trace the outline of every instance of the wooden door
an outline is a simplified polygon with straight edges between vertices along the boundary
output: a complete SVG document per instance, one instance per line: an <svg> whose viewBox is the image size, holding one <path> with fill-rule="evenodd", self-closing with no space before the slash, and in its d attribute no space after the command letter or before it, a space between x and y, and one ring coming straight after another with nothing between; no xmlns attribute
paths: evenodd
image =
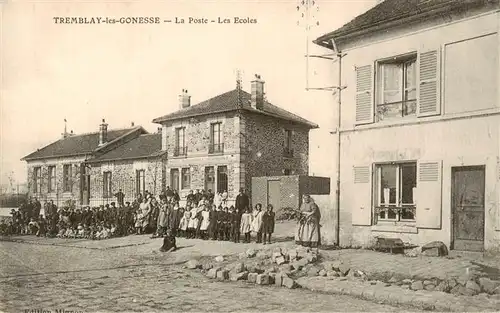
<svg viewBox="0 0 500 313"><path fill-rule="evenodd" d="M280 181L278 180L270 180L269 182L268 180L267 193L267 204L272 204L275 212L280 209L281 209L280 205L280 198L281 194L280 185Z"/></svg>
<svg viewBox="0 0 500 313"><path fill-rule="evenodd" d="M452 248L456 250L481 251L484 249L484 229L485 207L485 169L483 165L479 167L460 167L452 168Z"/></svg>

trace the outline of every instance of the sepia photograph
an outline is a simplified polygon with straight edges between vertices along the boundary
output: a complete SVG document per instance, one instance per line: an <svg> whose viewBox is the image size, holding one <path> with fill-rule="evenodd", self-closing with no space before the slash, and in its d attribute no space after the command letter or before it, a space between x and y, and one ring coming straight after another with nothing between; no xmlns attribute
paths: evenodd
<svg viewBox="0 0 500 313"><path fill-rule="evenodd" d="M500 312L500 0L101 0L0 0L0 312L45 313L155 312Z"/></svg>

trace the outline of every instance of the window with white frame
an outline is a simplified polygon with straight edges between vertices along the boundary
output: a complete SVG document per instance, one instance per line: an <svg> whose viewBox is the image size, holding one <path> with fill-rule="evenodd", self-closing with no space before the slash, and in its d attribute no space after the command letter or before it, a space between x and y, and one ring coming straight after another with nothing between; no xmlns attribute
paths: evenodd
<svg viewBox="0 0 500 313"><path fill-rule="evenodd" d="M191 181L190 168L182 168L181 172L182 176L181 183L181 188L184 189L189 189L191 184Z"/></svg>
<svg viewBox="0 0 500 313"><path fill-rule="evenodd" d="M179 169L172 169L170 170L170 174L171 184L172 190L179 190Z"/></svg>
<svg viewBox="0 0 500 313"><path fill-rule="evenodd" d="M182 156L187 154L187 151L185 139L185 128L183 127L179 127L181 128L176 128L175 133L175 143L174 156Z"/></svg>
<svg viewBox="0 0 500 313"><path fill-rule="evenodd" d="M56 167L54 166L48 166L48 192L51 193L56 191Z"/></svg>
<svg viewBox="0 0 500 313"><path fill-rule="evenodd" d="M145 170L143 169L139 169L141 170L136 170L136 192L137 196L139 194L143 195L146 189L145 188Z"/></svg>
<svg viewBox="0 0 500 313"><path fill-rule="evenodd" d="M394 57L389 60L377 61L376 103L376 115L378 120L401 118L407 116L416 115L417 102L416 95L417 86L416 67L416 54Z"/></svg>
<svg viewBox="0 0 500 313"><path fill-rule="evenodd" d="M72 174L72 168L71 164L65 164L63 167L63 184L64 192L71 192L72 190L72 178L71 180Z"/></svg>
<svg viewBox="0 0 500 313"><path fill-rule="evenodd" d="M375 210L377 220L382 221L415 221L415 205L417 181L417 162L404 162L398 163L382 164L376 165L376 188L375 199L376 203Z"/></svg>
<svg viewBox="0 0 500 313"><path fill-rule="evenodd" d="M34 193L41 193L42 186L41 167L35 167L33 171L33 189Z"/></svg>
<svg viewBox="0 0 500 313"><path fill-rule="evenodd" d="M112 175L111 171L107 171L103 173L103 198L108 198L113 197L112 189L112 185L111 178L112 180Z"/></svg>

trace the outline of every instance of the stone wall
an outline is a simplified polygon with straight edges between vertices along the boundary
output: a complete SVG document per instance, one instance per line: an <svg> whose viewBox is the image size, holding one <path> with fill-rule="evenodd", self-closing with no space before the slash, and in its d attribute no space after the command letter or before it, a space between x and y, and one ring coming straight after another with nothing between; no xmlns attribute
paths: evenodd
<svg viewBox="0 0 500 313"><path fill-rule="evenodd" d="M46 200L53 200L56 205L61 205L68 200L75 200L78 204L80 197L80 165L85 159L85 157L69 157L67 158L56 158L41 160L29 161L27 165L27 171L28 193L29 197L36 197L42 202ZM72 174L69 178L69 182L71 185L71 191L64 191L63 184L63 169L64 165L70 165L71 167ZM34 168L41 167L41 190L35 193L34 190ZM49 170L49 166L55 166L55 190L49 193Z"/></svg>
<svg viewBox="0 0 500 313"><path fill-rule="evenodd" d="M116 161L92 165L91 173L90 192L90 205L99 205L116 202L116 198L113 196L106 198L103 197L104 185L104 172L111 171L111 176L112 194L116 193L121 189L125 196L125 201L133 201L136 197L138 193L136 189L136 170L145 170L145 189L155 195L159 195L162 189L163 171L164 162L160 159L149 160L124 161Z"/></svg>
<svg viewBox="0 0 500 313"><path fill-rule="evenodd" d="M242 154L244 154L244 167L242 171L245 177L244 181L247 188L251 193L251 185L252 177L269 176L280 176L284 175L284 170L289 169L291 175L308 175L309 129L275 118L258 114L247 113L242 117L241 127L245 137L242 141ZM287 159L283 153L286 129L292 130L292 141L293 157Z"/></svg>

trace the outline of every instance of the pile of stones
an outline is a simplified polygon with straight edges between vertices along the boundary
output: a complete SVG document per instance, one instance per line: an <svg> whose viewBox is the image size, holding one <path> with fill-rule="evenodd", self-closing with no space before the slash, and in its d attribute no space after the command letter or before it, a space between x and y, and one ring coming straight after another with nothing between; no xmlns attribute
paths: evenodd
<svg viewBox="0 0 500 313"><path fill-rule="evenodd" d="M218 256L211 262L204 262L197 260L190 260L185 263L185 267L193 270L198 269L209 278L221 281L245 281L259 285L273 285L285 287L291 289L300 287L295 278L305 275L310 268L318 261L318 251L306 248L300 248L287 250L279 248L271 250L259 250L249 249L238 256L238 260L234 261L227 260L222 256Z"/></svg>
<svg viewBox="0 0 500 313"><path fill-rule="evenodd" d="M336 279L345 280L352 278L368 281L373 285L380 284L388 286L395 285L402 288L416 291L418 290L437 291L459 295L473 296L482 293L492 295L500 295L500 282L486 277L481 277L471 274L458 278L441 279L435 278L428 279L414 278L407 278L399 276L389 276L379 277L382 275L372 274L367 274L361 271L350 268L349 265L344 263L340 260L324 262L321 267L315 266L309 269L308 276L323 276L330 279Z"/></svg>

